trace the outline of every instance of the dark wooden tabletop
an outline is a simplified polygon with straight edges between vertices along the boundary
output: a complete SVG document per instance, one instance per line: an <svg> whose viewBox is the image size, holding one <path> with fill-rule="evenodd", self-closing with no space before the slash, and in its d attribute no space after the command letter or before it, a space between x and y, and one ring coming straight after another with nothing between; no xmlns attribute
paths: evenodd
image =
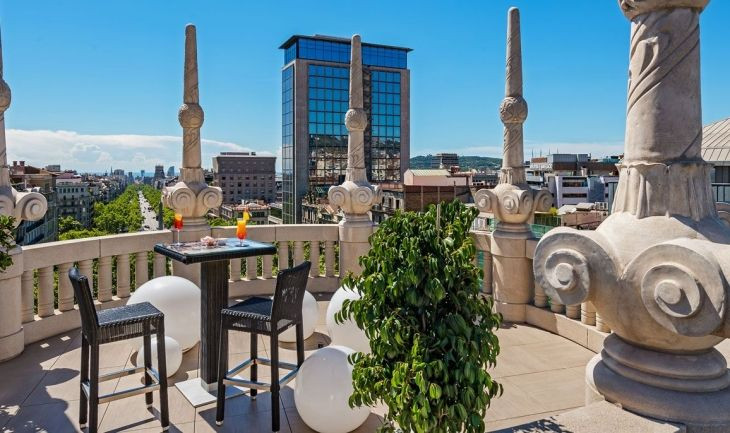
<svg viewBox="0 0 730 433"><path fill-rule="evenodd" d="M239 240L236 238L225 239L225 244L211 247L204 246L198 242L193 242L183 243L180 247L173 244L158 244L154 246L154 251L167 257L169 257L184 264L190 264L211 261L216 261L264 255L272 255L276 253L276 247L272 244L248 240L243 240L243 246L239 246Z"/></svg>

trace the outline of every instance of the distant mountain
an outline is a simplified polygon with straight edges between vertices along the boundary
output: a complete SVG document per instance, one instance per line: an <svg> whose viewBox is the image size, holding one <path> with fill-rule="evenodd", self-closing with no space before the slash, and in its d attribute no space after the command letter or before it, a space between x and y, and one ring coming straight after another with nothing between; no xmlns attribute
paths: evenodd
<svg viewBox="0 0 730 433"><path fill-rule="evenodd" d="M487 168L493 169L497 169L501 166L502 162L501 158L474 156L459 156L459 162L461 170L469 170L473 169L480 170ZM410 168L416 169L431 168L431 155L427 155L425 156L415 156L410 159Z"/></svg>

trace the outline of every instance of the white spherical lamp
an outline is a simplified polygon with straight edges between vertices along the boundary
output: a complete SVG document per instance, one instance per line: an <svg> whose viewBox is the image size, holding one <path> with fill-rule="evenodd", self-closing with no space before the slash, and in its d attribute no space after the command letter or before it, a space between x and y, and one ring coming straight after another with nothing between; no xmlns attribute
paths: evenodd
<svg viewBox="0 0 730 433"><path fill-rule="evenodd" d="M343 286L335 292L330 301L326 314L326 324L332 344L339 345L351 348L356 351L366 353L370 353L369 341L363 330L359 328L354 320L348 319L341 323L337 323L334 315L340 311L345 300L356 300L361 298L359 293L349 288Z"/></svg>
<svg viewBox="0 0 730 433"><path fill-rule="evenodd" d="M178 342L183 352L191 349L200 339L200 300L201 296L199 287L187 279L175 276L164 276L150 280L138 288L130 297L128 304L134 304L148 301L165 315L165 335L171 337Z"/></svg>
<svg viewBox="0 0 730 433"><path fill-rule="evenodd" d="M303 333L304 339L309 338L314 332L319 316L319 308L316 300L312 294L305 290L302 309L303 327ZM296 331L295 327L292 327L279 335L279 341L293 343L291 342L296 342Z"/></svg>
<svg viewBox="0 0 730 433"><path fill-rule="evenodd" d="M371 411L368 407L350 408L348 401L353 391L352 378L353 367L347 359L350 354L355 353L352 349L341 346L329 346L316 351L302 364L296 378L295 399L295 406L303 421L312 429L321 433L346 433L356 429L365 422Z"/></svg>
<svg viewBox="0 0 730 433"><path fill-rule="evenodd" d="M182 351L180 345L173 338L166 336L165 341L166 371L168 377L173 376L179 368L182 362ZM151 337L151 349L150 351L153 368L159 371L158 364L157 337ZM138 350L135 365L139 367L144 365L144 344Z"/></svg>

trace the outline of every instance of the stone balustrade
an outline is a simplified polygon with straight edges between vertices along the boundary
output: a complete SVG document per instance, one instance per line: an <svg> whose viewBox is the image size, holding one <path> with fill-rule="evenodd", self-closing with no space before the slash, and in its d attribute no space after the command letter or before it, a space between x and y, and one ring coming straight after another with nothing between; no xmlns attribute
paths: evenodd
<svg viewBox="0 0 730 433"><path fill-rule="evenodd" d="M595 352L600 352L604 339L611 331L596 311L592 303L588 302L572 305L564 305L546 295L543 289L530 277L527 281L531 286L532 296L532 302L524 305L524 323L555 333L571 340ZM491 248L492 243L491 238L493 232L476 228L472 228L472 236L477 250L482 257L483 275L483 292L491 296L493 292L493 279L505 276L495 276ZM525 258L533 261L534 253L539 239L530 239L526 241ZM523 279L520 275L512 277Z"/></svg>
<svg viewBox="0 0 730 433"><path fill-rule="evenodd" d="M172 233L168 230L106 236L55 242L23 247L23 272L21 276L21 314L26 344L34 342L79 326L79 316L74 304L73 290L67 274L72 265L78 266L80 272L88 277L99 308L106 308L124 304L133 290L146 282L152 277L167 275L169 267L165 257L151 252L155 244L172 241Z"/></svg>
<svg viewBox="0 0 730 433"><path fill-rule="evenodd" d="M152 278L172 274L172 267L169 259L153 252L154 244L173 241L172 231L162 230L62 241L23 247L20 314L24 330L25 345L80 326L79 315L74 303L74 295L67 273L72 266L77 266L83 275L88 276L99 309L123 305L134 290ZM312 266L308 288L311 292L334 292L339 286L338 264L339 244L338 225L267 225L248 227L248 239L276 243L278 251L276 255L231 260L230 297L239 297L274 293L277 270L293 266L307 259L320 266ZM235 227L213 227L211 231L214 237L235 237Z"/></svg>
<svg viewBox="0 0 730 433"><path fill-rule="evenodd" d="M231 269L229 287L231 297L265 294L274 294L276 269L285 269L298 264L306 259L313 263L310 273L308 288L309 292L333 292L339 287L338 262L337 258L339 238L338 225L306 224L296 225L272 225L250 226L247 231L247 238L256 241L274 243L277 247L277 255L231 260ZM212 227L212 237L235 237L236 228L232 226Z"/></svg>

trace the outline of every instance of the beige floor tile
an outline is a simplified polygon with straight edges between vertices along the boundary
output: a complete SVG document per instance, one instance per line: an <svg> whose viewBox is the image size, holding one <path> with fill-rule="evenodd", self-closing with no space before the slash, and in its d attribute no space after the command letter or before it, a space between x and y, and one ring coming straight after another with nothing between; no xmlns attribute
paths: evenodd
<svg viewBox="0 0 730 433"><path fill-rule="evenodd" d="M559 336L559 340L552 341L545 341L520 345L503 346L497 359L497 365L492 371L494 378L526 374L585 365L595 354L589 350Z"/></svg>
<svg viewBox="0 0 730 433"><path fill-rule="evenodd" d="M46 433L75 432L80 432L78 425L79 401L72 401L70 402L59 402L51 404L39 405L24 407L8 422L3 431L16 433L25 432L42 432ZM104 404L99 406L99 414L100 418L104 415L107 405Z"/></svg>
<svg viewBox="0 0 730 433"><path fill-rule="evenodd" d="M585 392L585 367L581 366L563 369L547 371L504 378L502 383L505 389L516 387L525 393L529 393L530 397L538 401L543 408L542 412L572 409L572 408L584 406ZM518 415L527 415L528 411Z"/></svg>
<svg viewBox="0 0 730 433"><path fill-rule="evenodd" d="M110 402L106 414L101 422L100 431L120 431L147 428L154 428L160 425L159 398L159 392L155 391L153 395L153 406L150 410L146 406L144 394ZM171 424L181 424L195 422L195 410L177 388L171 385L168 389L168 402ZM141 374L120 379L116 391L141 385Z"/></svg>
<svg viewBox="0 0 730 433"><path fill-rule="evenodd" d="M271 433L271 412L267 411L255 412L242 415L230 415L227 413L222 426L218 427L215 424L215 408L210 408L203 411L199 411L196 417L195 429L195 433L221 432ZM281 410L280 417L280 433L291 433L285 412Z"/></svg>
<svg viewBox="0 0 730 433"><path fill-rule="evenodd" d="M534 414L513 418L495 421L490 421L485 423L486 431L491 432L501 430L542 419L559 413L563 411L553 411L549 412Z"/></svg>
<svg viewBox="0 0 730 433"><path fill-rule="evenodd" d="M498 380L504 386L504 393L500 396L492 400L490 406L487 410L485 418L486 422L518 417L532 414L541 413L548 411L544 406L540 400L532 396L530 391L525 391L519 387L509 382L509 378Z"/></svg>
<svg viewBox="0 0 730 433"><path fill-rule="evenodd" d="M167 433L195 433L195 423L191 421L191 423L171 424L169 429ZM155 427L145 428L140 429L128 430L123 431L132 431L136 433L160 433L160 426Z"/></svg>
<svg viewBox="0 0 730 433"><path fill-rule="evenodd" d="M316 431L308 427L295 410L287 410L287 416L292 433L316 433ZM360 427L352 431L352 433L374 433L382 423L382 418L375 414L371 414Z"/></svg>
<svg viewBox="0 0 730 433"><path fill-rule="evenodd" d="M80 394L79 371L65 368L55 368L49 371L40 383L23 403L23 406L56 403L60 401L72 401L80 399ZM100 394L106 394L114 391L119 379L100 382ZM109 373L120 370L121 367L100 369L101 374Z"/></svg>
<svg viewBox="0 0 730 433"><path fill-rule="evenodd" d="M565 340L564 338L546 331L527 325L517 325L509 323L505 323L497 330L497 334L500 343L500 347L508 346L512 346L551 341L558 341Z"/></svg>

